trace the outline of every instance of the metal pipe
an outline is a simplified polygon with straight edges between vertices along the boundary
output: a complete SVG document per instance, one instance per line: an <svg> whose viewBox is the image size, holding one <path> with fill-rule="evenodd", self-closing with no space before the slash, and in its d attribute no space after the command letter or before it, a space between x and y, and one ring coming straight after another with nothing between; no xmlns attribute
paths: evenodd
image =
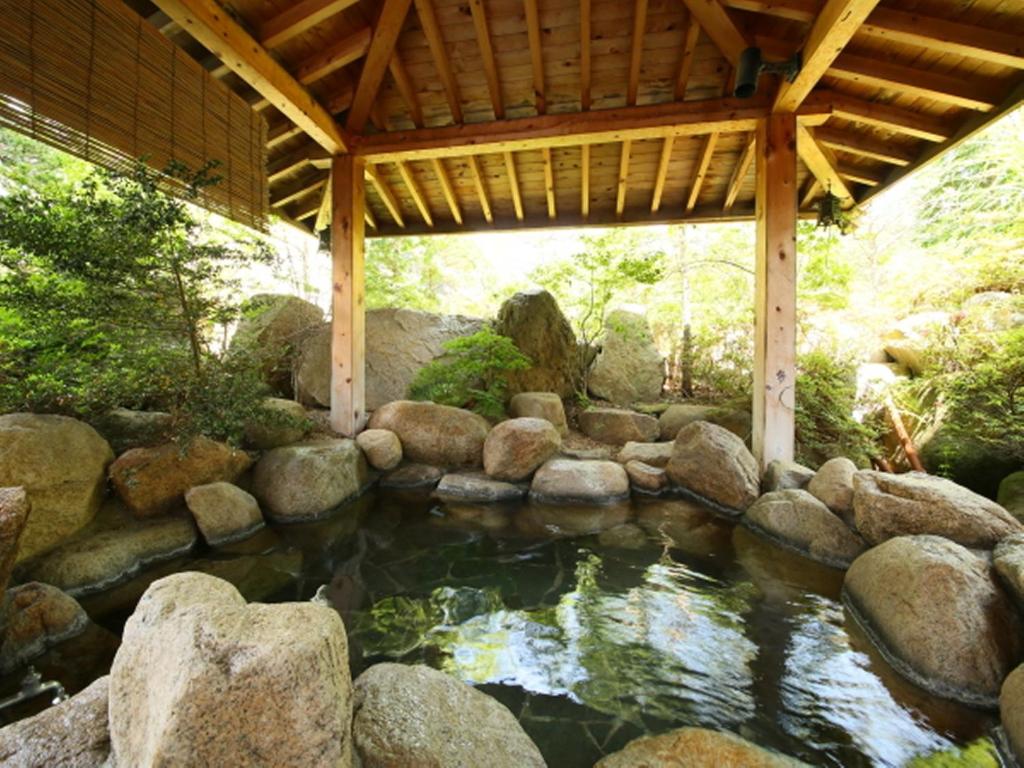
<svg viewBox="0 0 1024 768"><path fill-rule="evenodd" d="M0 711L20 703L34 698L46 692L53 691L54 696L50 704L55 705L69 698L63 686L58 681L49 681L43 682L41 676L33 667L29 667L28 672L21 682L21 688L19 692L0 700Z"/></svg>

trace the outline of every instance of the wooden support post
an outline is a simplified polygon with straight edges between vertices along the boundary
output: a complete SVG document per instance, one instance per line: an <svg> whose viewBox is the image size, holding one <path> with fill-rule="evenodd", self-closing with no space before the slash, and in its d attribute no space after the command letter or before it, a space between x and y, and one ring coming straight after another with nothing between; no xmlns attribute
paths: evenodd
<svg viewBox="0 0 1024 768"><path fill-rule="evenodd" d="M365 390L364 213L365 200L364 187L365 160L351 155L341 155L334 158L332 165L333 212L331 234L331 245L333 272L332 281L331 406L331 425L333 430L352 438L366 423Z"/></svg>
<svg viewBox="0 0 1024 768"><path fill-rule="evenodd" d="M794 456L795 428L796 288L796 234L797 208L796 119L791 115L770 115L759 122L756 140L756 202L755 353L753 411L753 450L763 470L773 460L792 460Z"/></svg>

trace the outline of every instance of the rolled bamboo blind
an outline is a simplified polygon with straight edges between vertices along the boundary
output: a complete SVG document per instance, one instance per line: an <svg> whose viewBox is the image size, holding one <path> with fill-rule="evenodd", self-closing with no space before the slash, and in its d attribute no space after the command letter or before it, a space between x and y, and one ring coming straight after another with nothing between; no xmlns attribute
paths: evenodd
<svg viewBox="0 0 1024 768"><path fill-rule="evenodd" d="M0 124L112 170L129 169L139 157L161 172L174 160L195 170L211 159L219 164L213 172L223 178L219 184L205 189L199 203L245 225L264 229L268 210L268 185L266 175L266 122L243 99L210 75L200 65L119 0L0 0Z"/></svg>

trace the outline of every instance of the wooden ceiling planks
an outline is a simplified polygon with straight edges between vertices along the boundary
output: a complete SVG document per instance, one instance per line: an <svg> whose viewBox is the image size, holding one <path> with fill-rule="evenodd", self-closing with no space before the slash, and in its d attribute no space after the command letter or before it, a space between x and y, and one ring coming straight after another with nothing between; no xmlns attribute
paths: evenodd
<svg viewBox="0 0 1024 768"><path fill-rule="evenodd" d="M749 42L760 44L770 60L802 48L809 65L802 81L778 91L771 77L760 80L764 115L776 98L782 108L797 109L804 122L801 133L813 142L800 166L804 209L825 189L841 190L855 200L870 196L956 134L959 127L1001 111L1024 76L1024 7L998 0L917 0L912 6L888 0L381 0L234 0L234 17L326 111L347 125L338 137L369 157L367 208L378 225L374 234L591 223L748 217L752 212L751 123L731 121L709 131L615 132L650 113L628 111L634 105L661 105L685 126L694 109L714 110L729 83L730 63ZM272 204L295 218L306 213L317 196L308 189L325 178L322 161L310 167L309 118L300 112L278 114L276 98L267 108ZM607 119L608 134L589 134L577 125L566 137L544 121L588 111ZM151 18L212 70L232 69L230 60L220 64L160 13ZM479 145L460 139L474 131L501 137L536 118L537 141L502 143L484 137ZM444 145L392 156L373 152L406 137ZM225 79L253 104L262 99L232 73ZM446 126L466 126L454 138ZM825 182L815 185L808 166Z"/></svg>

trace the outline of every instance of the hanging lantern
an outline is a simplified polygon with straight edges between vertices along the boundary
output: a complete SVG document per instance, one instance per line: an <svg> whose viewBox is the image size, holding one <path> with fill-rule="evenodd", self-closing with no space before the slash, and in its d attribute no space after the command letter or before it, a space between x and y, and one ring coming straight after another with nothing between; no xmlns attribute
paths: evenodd
<svg viewBox="0 0 1024 768"><path fill-rule="evenodd" d="M846 235L851 221L842 207L840 199L829 191L818 201L818 212L817 227L823 228L827 230L835 226L841 234Z"/></svg>

